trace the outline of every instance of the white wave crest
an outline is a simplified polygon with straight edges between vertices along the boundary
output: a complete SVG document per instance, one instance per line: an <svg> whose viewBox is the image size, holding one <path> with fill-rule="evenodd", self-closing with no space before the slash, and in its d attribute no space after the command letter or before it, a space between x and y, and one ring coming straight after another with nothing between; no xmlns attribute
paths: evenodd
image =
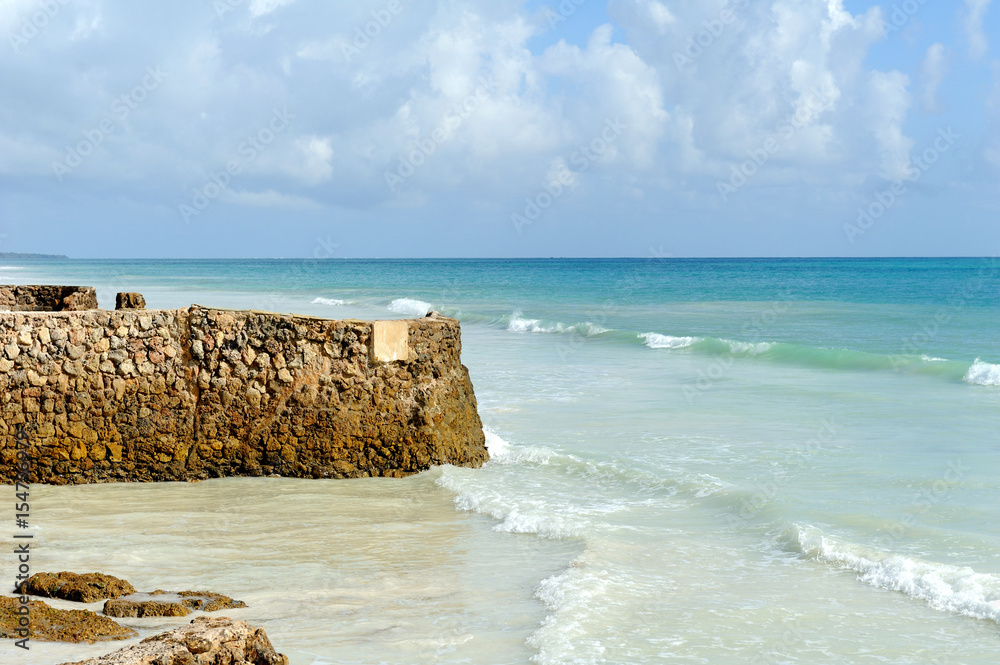
<svg viewBox="0 0 1000 665"><path fill-rule="evenodd" d="M971 384L987 386L1000 386L1000 364L992 364L984 362L977 358L964 377L964 381Z"/></svg>
<svg viewBox="0 0 1000 665"><path fill-rule="evenodd" d="M677 337L650 332L638 335L638 337L645 340L646 346L652 349L675 349L688 347L702 340L698 337Z"/></svg>
<svg viewBox="0 0 1000 665"><path fill-rule="evenodd" d="M541 333L545 334L560 333L577 333L587 336L600 335L610 330L589 322L575 325L568 325L561 323L544 324L541 320L524 318L522 311L516 311L511 315L507 327L508 332L525 333Z"/></svg>
<svg viewBox="0 0 1000 665"><path fill-rule="evenodd" d="M321 304L331 306L342 306L346 304L346 301L337 299L333 299L320 297L316 297L312 302L312 304Z"/></svg>
<svg viewBox="0 0 1000 665"><path fill-rule="evenodd" d="M757 343L729 340L721 340L729 346L733 354L759 355L768 351L774 346L774 342L761 342Z"/></svg>
<svg viewBox="0 0 1000 665"><path fill-rule="evenodd" d="M1000 576L975 572L970 568L918 560L836 540L826 536L816 529L796 527L792 545L804 555L817 560L845 567L858 572L860 580L874 587L900 592L926 602L935 609L1000 623Z"/></svg>
<svg viewBox="0 0 1000 665"><path fill-rule="evenodd" d="M397 313L423 317L432 309L432 304L418 300L406 298L401 298L391 302L388 307L389 310Z"/></svg>
<svg viewBox="0 0 1000 665"><path fill-rule="evenodd" d="M929 356L925 354L921 355L921 361L929 363L948 362L947 359Z"/></svg>

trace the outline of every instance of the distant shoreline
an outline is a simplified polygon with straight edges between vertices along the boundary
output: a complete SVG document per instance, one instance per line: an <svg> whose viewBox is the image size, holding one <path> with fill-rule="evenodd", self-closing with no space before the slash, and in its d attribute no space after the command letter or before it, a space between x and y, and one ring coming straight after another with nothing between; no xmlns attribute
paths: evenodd
<svg viewBox="0 0 1000 665"><path fill-rule="evenodd" d="M33 253L22 253L0 252L0 259L34 259L57 260L69 259L67 255L56 255Z"/></svg>

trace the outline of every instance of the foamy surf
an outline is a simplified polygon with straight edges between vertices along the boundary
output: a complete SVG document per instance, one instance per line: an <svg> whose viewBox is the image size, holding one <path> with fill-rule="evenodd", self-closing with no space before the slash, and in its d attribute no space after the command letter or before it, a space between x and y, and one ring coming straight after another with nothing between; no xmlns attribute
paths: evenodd
<svg viewBox="0 0 1000 665"><path fill-rule="evenodd" d="M573 325L569 325L559 322L543 322L542 320L525 318L521 311L515 311L510 317L507 324L507 331L518 333L538 333L545 334L574 333L586 336L596 336L610 331L608 329L589 322Z"/></svg>
<svg viewBox="0 0 1000 665"><path fill-rule="evenodd" d="M795 525L786 536L787 545L806 557L852 570L860 574L858 579L874 587L900 592L923 601L936 610L952 612L974 618L1000 623L1000 576L975 572L973 569L911 558L831 538L814 527L803 527Z"/></svg>
<svg viewBox="0 0 1000 665"><path fill-rule="evenodd" d="M320 304L330 306L342 306L348 303L343 300L320 297L316 297L312 302L312 304Z"/></svg>
<svg viewBox="0 0 1000 665"><path fill-rule="evenodd" d="M992 364L984 362L977 358L964 377L965 382L976 385L989 386L1000 386L1000 364Z"/></svg>
<svg viewBox="0 0 1000 665"><path fill-rule="evenodd" d="M639 334L639 338L645 340L646 346L652 349L670 349L687 348L702 340L702 338L690 336L678 337L649 332Z"/></svg>
<svg viewBox="0 0 1000 665"><path fill-rule="evenodd" d="M420 300L405 298L401 298L392 301L388 306L388 309L396 313L421 317L425 316L432 308L431 304Z"/></svg>

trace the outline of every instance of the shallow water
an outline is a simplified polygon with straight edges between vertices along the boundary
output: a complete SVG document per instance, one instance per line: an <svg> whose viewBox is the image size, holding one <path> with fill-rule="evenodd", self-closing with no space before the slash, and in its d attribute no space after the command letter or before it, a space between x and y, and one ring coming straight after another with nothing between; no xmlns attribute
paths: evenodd
<svg viewBox="0 0 1000 665"><path fill-rule="evenodd" d="M230 614L265 626L273 642L297 665L312 663L992 663L1000 660L1000 364L1000 268L992 260L763 261L61 262L0 268L2 280L95 284L106 307L117 289L144 291L151 307L204 304L362 318L416 316L433 307L463 320L464 360L472 374L494 460L481 470L443 468L403 480L320 481L232 479L193 484L35 488L39 540L34 569L96 570L125 577L141 589L207 589L245 600L251 607ZM0 662L56 663L111 649L33 644L30 661L0 645ZM148 633L170 623L151 619Z"/></svg>

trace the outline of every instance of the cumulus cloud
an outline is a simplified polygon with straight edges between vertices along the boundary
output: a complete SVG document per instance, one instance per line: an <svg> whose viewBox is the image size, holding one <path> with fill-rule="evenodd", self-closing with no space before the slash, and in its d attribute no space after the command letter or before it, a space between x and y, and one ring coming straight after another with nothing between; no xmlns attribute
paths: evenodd
<svg viewBox="0 0 1000 665"><path fill-rule="evenodd" d="M935 43L928 48L920 67L920 77L922 85L921 100L924 110L931 113L937 113L941 111L937 95L939 87L947 71L948 66L945 47L940 43Z"/></svg>
<svg viewBox="0 0 1000 665"><path fill-rule="evenodd" d="M610 0L607 25L590 25L573 39L568 22L551 27L517 0L405 3L396 15L372 17L387 6L383 0L328 4L314 0L259 0L233 4L220 16L209 3L181 0L180 8L152 19L124 0L65 4L43 40L29 42L18 60L0 60L0 72L9 83L0 107L18 122L3 129L0 170L38 174L101 123L113 101L140 84L146 67L163 67L166 82L138 100L67 180L136 185L137 194L173 206L234 159L241 166L222 202L259 206L308 201L315 205L367 208L383 205L416 205L439 196L470 196L482 201L517 197L561 178L580 194L599 178L639 199L647 191L682 189L685 197L714 199L717 181L765 145L776 145L756 184L791 185L807 180L839 186L875 175L894 179L907 171L913 140L907 136L910 78L902 72L874 70L865 60L871 46L885 38L879 7L852 14L840 0L709 0L703 3L668 3L662 0ZM945 48L935 43L920 66L920 103L932 109L946 68ZM14 30L35 5L32 0L13 0L0 6L0 24ZM255 146L276 108L295 115L287 128ZM987 2L967 0L979 31ZM129 58L111 57L108 44L128 44ZM601 154L585 154L593 144Z"/></svg>
<svg viewBox="0 0 1000 665"><path fill-rule="evenodd" d="M977 59L982 57L988 52L988 41L983 29L983 21L991 0L965 0L965 12L964 25L968 41L968 50L970 57Z"/></svg>

